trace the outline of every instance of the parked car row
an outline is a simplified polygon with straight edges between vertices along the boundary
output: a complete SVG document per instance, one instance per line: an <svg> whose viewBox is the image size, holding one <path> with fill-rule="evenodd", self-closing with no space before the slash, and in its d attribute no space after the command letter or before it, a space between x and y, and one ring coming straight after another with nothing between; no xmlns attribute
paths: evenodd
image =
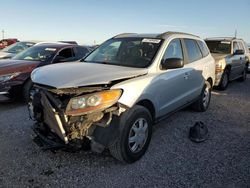
<svg viewBox="0 0 250 188"><path fill-rule="evenodd" d="M28 104L31 118L35 121L33 129L36 134L34 141L46 149L81 149L88 144L93 151L100 152L107 148L114 157L123 162L130 163L140 159L145 153L150 143L153 124L174 112L190 105L195 111L203 112L208 109L211 97L211 91L214 86L225 90L229 81L236 79L246 80L246 70L249 63L249 51L243 40L232 38L212 38L204 40L197 36L189 34L176 32L168 32L160 34L120 34L106 41L91 52L88 48L79 46L75 44L57 43L47 43L37 44L25 50L11 59L0 61L0 93L12 97L21 91Z"/></svg>
<svg viewBox="0 0 250 188"><path fill-rule="evenodd" d="M33 43L28 43L35 45L32 47L27 49L10 59L2 60L0 62L0 94L4 95L10 98L14 98L18 96L23 96L26 101L28 101L33 84L30 78L30 74L35 68L47 65L56 63L76 61L82 58L90 52L88 48L81 46L73 44L65 43L47 43L43 42L36 45Z"/></svg>
<svg viewBox="0 0 250 188"><path fill-rule="evenodd" d="M18 39L12 38L8 39L4 39L0 40L0 49L4 49L4 48L17 42L19 42Z"/></svg>
<svg viewBox="0 0 250 188"><path fill-rule="evenodd" d="M9 59L13 57L19 53L34 45L40 41L21 41L23 42L18 42L11 45L7 47L0 51L0 59Z"/></svg>

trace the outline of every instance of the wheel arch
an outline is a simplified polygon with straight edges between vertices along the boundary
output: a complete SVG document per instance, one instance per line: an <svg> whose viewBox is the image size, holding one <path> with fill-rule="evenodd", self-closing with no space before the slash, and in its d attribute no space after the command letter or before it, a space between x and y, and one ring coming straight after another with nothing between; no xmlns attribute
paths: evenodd
<svg viewBox="0 0 250 188"><path fill-rule="evenodd" d="M213 87L214 83L213 79L210 77L206 80L210 83L211 87Z"/></svg>
<svg viewBox="0 0 250 188"><path fill-rule="evenodd" d="M228 70L230 75L231 71L231 65L227 65L225 68L225 70Z"/></svg>
<svg viewBox="0 0 250 188"><path fill-rule="evenodd" d="M155 107L152 101L151 101L147 99L144 99L140 101L135 104L138 105L145 107L148 111L149 109L149 111L151 115L153 120L155 120L156 112Z"/></svg>

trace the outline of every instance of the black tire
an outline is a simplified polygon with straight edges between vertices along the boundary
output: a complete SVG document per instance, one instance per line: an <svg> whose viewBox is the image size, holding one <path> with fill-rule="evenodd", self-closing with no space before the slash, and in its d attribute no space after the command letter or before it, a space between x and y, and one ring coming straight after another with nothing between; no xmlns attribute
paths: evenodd
<svg viewBox="0 0 250 188"><path fill-rule="evenodd" d="M31 90L33 86L33 82L29 79L30 80L27 80L23 86L23 94L22 92L24 100L24 101L28 103L30 100L30 90Z"/></svg>
<svg viewBox="0 0 250 188"><path fill-rule="evenodd" d="M242 73L242 75L238 80L238 81L243 82L246 80L247 76L247 69L246 67Z"/></svg>
<svg viewBox="0 0 250 188"><path fill-rule="evenodd" d="M124 113L123 113L120 119L119 124L120 131L118 139L109 147L110 152L112 156L121 161L127 163L132 163L140 159L145 153L149 145L151 139L152 131L152 118L150 113L145 107L137 105L136 105ZM137 121L139 124L138 120L145 120L148 126L147 127L147 135L146 139L144 139L142 147L137 151L132 152L131 143L129 145L129 138L131 135L131 131L133 131L132 127L136 126Z"/></svg>
<svg viewBox="0 0 250 188"><path fill-rule="evenodd" d="M220 90L224 90L228 87L229 79L229 72L227 69L225 70L224 71L221 78L220 84L218 86L219 91Z"/></svg>
<svg viewBox="0 0 250 188"><path fill-rule="evenodd" d="M205 84L199 97L197 101L193 104L193 108L194 110L199 112L203 112L207 110L209 106L211 97L211 92L212 88L210 82L206 81L205 80Z"/></svg>

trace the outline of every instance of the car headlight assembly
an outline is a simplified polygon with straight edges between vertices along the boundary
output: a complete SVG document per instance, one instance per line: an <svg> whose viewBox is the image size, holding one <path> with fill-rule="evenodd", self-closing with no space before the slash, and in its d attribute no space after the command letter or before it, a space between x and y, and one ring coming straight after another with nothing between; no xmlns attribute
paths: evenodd
<svg viewBox="0 0 250 188"><path fill-rule="evenodd" d="M223 72L225 67L226 63L225 59L222 59L217 62L219 63L216 63L216 73L220 73Z"/></svg>
<svg viewBox="0 0 250 188"><path fill-rule="evenodd" d="M0 76L0 82L5 82L10 80L15 77L17 77L20 73L19 72L17 73L8 74Z"/></svg>
<svg viewBox="0 0 250 188"><path fill-rule="evenodd" d="M94 93L73 98L70 100L67 106L65 114L75 116L87 114L96 111L100 111L105 109L115 104L119 99L122 93L122 90L118 89L113 89L115 90L107 90L100 92Z"/></svg>

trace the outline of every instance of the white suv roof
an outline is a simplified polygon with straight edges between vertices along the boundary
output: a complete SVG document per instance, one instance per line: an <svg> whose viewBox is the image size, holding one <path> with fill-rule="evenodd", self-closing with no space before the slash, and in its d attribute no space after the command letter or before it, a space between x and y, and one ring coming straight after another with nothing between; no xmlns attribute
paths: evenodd
<svg viewBox="0 0 250 188"><path fill-rule="evenodd" d="M199 39L201 38L195 35L190 34L181 32L177 32L167 31L169 32L160 33L156 33L144 34L130 33L126 33L120 34L112 38L124 38L128 37L128 38L132 37L145 38L151 38L166 39L171 35L181 35L183 36L199 38Z"/></svg>

